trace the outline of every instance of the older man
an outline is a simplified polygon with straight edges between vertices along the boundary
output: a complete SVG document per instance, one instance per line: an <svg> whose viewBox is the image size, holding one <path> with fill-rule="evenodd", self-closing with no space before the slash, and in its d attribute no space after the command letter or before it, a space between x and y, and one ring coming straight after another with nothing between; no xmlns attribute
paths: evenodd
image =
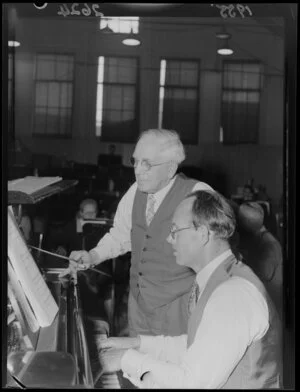
<svg viewBox="0 0 300 392"><path fill-rule="evenodd" d="M186 332L187 324L187 314L186 308L189 291L193 282L193 273L188 267L177 265L171 246L167 241L173 213L175 209L185 196L193 190L206 189L211 189L207 184L188 178L180 174L176 175L178 165L185 160L184 148L177 133L173 131L161 129L152 129L142 133L135 148L132 159L136 180L120 201L115 215L113 228L100 241L97 246L88 253L83 251L72 252L70 256L74 260L79 261L87 266L94 265L131 251L130 288L128 308L129 332L133 337L138 333L161 335L159 334L177 335Z"/></svg>
<svg viewBox="0 0 300 392"><path fill-rule="evenodd" d="M225 199L216 192L198 191L186 198L176 209L169 238L178 264L189 267L197 274L190 298L190 315L187 334L176 337L164 336L151 337L142 335L134 338L111 338L102 343L101 359L105 370L114 371L120 368L140 387L214 389L218 388L231 389L252 389L279 388L281 378L280 323L277 312L262 283L249 267L237 260L232 253L228 241L235 229L235 220L233 211Z"/></svg>

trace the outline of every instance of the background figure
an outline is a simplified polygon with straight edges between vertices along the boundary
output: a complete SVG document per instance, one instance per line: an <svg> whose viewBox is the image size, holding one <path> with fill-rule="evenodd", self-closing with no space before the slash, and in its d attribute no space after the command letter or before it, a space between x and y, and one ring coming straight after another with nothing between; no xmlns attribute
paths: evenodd
<svg viewBox="0 0 300 392"><path fill-rule="evenodd" d="M45 239L45 247L52 252L59 254L63 256L67 256L72 250L77 249L83 249L83 233L82 224L84 219L96 219L98 212L98 207L97 202L93 199L84 199L80 204L79 210L74 218L70 221L65 224L61 225L62 224L49 227L49 229Z"/></svg>
<svg viewBox="0 0 300 392"><path fill-rule="evenodd" d="M96 247L88 252L72 252L70 257L84 263L88 266L98 264L108 259L119 256L131 251L130 288L128 306L129 333L134 336L138 333L153 334L158 335L162 334L175 335L186 332L187 324L187 313L186 306L190 289L195 275L188 267L177 265L171 245L167 241L174 210L187 194L194 190L205 189L212 189L206 184L176 173L179 165L185 158L184 148L176 131L161 129L151 129L142 133L135 148L132 159L136 181L123 196L119 204L115 215L113 227L100 241Z"/></svg>
<svg viewBox="0 0 300 392"><path fill-rule="evenodd" d="M275 304L275 305L282 319L283 299L283 282L282 259L282 249L278 240L268 231L264 225L264 210L257 202L248 202L240 205L238 212L239 238L239 247L245 263L249 265L262 281Z"/></svg>

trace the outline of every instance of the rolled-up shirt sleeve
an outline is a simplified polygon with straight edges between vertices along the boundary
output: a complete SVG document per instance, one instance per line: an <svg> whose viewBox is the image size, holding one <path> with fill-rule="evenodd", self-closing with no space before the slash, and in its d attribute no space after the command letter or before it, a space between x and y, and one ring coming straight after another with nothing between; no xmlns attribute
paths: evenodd
<svg viewBox="0 0 300 392"><path fill-rule="evenodd" d="M136 183L134 183L125 194L119 202L115 216L113 226L108 233L104 235L95 248L90 251L95 254L98 262L99 263L108 259L116 257L131 251L131 238L132 216L133 203L137 187Z"/></svg>
<svg viewBox="0 0 300 392"><path fill-rule="evenodd" d="M212 389L223 387L229 376L244 354L248 346L253 340L260 339L266 332L269 326L268 313L268 308L265 300L258 290L250 283L241 278L233 278L228 282L224 283L217 288L211 296L205 308L201 322L198 328L194 341L189 348L184 349L178 364L155 358L153 355L131 350L124 355L122 366L123 371L136 372L134 377L140 377L144 372L150 371L156 385L162 388L189 388ZM140 348L146 349L146 345L151 344L150 340ZM153 348L149 349L153 354ZM160 359L164 356L159 354Z"/></svg>

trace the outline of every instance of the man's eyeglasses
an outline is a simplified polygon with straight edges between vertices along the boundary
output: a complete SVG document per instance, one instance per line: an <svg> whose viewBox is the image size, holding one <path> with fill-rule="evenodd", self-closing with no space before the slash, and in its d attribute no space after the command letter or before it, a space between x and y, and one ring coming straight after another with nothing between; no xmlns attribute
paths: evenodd
<svg viewBox="0 0 300 392"><path fill-rule="evenodd" d="M145 171L149 171L153 166L159 166L163 164L171 162L172 161L169 161L158 163L157 164L151 163L147 160L141 160L141 161L134 159L136 158L131 157L130 160L131 165L132 165L135 169L140 161L141 168L145 170Z"/></svg>
<svg viewBox="0 0 300 392"><path fill-rule="evenodd" d="M194 228L195 230L195 226L189 226L187 227L179 228L177 229L174 227L171 228L170 233L172 240L175 240L176 236L176 232L177 233L184 230Z"/></svg>

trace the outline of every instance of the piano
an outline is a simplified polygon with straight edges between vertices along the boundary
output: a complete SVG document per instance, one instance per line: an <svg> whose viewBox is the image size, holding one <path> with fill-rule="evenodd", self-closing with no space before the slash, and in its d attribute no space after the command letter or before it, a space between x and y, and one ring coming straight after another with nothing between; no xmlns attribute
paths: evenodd
<svg viewBox="0 0 300 392"><path fill-rule="evenodd" d="M59 277L64 268L42 266L36 263L58 307L58 312L50 325L33 330L20 301L21 293L13 287L13 282L8 279L7 324L6 328L7 332L6 353L6 382L1 386L16 388L57 388L82 389L89 388L112 389L121 388L118 374L103 374L99 361L96 341L100 338L107 338L110 328L109 321L100 316L90 317L85 313L82 304L80 276L74 278L69 276ZM23 204L35 203L51 195L69 188L78 182L62 181L44 189L30 196L15 192L8 195L8 204L19 206L19 211L15 222L19 220ZM33 251L32 255L35 260L36 256Z"/></svg>
<svg viewBox="0 0 300 392"><path fill-rule="evenodd" d="M8 381L7 386L15 386L17 382L28 388L93 388L94 386L85 327L80 298L80 293L76 284L69 278L59 278L60 269L47 269L43 274L48 286L58 305L59 310L52 324L47 327L41 327L34 333L30 330L29 326L22 314L17 299L11 296L8 306L8 323L7 327L8 349L7 361Z"/></svg>

